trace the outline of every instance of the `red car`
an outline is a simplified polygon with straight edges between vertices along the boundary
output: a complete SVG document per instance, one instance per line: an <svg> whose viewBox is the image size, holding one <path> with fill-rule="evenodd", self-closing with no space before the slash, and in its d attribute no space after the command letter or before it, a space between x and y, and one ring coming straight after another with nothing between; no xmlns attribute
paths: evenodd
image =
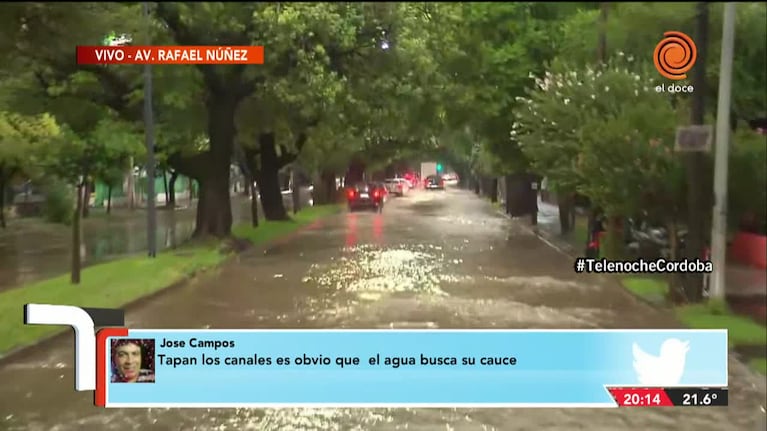
<svg viewBox="0 0 767 431"><path fill-rule="evenodd" d="M410 185L410 188L417 188L419 184L420 181L417 175L411 172L409 172L404 175L405 180L407 180Z"/></svg>
<svg viewBox="0 0 767 431"><path fill-rule="evenodd" d="M359 183L347 190L347 199L349 211L352 212L359 208L372 209L378 212L382 212L387 193L386 189L381 185L373 183Z"/></svg>

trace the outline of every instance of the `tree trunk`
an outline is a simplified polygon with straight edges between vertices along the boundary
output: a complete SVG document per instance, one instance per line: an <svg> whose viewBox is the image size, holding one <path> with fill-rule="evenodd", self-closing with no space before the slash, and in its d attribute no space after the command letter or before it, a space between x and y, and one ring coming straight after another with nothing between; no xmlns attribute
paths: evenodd
<svg viewBox="0 0 767 431"><path fill-rule="evenodd" d="M199 197L197 206L196 219L196 227L193 236L198 237L212 236L220 238L230 236L232 222L231 205L229 197L229 185L228 176L216 176L210 175L200 179ZM217 172L221 173L222 169L217 169Z"/></svg>
<svg viewBox="0 0 767 431"><path fill-rule="evenodd" d="M243 173L246 179L245 188L244 186L243 195L249 197L253 196L252 189L252 185L253 179L247 175L248 174Z"/></svg>
<svg viewBox="0 0 767 431"><path fill-rule="evenodd" d="M169 189L168 187L169 183L167 175L167 170L163 169L162 173L164 192L165 202L165 206L168 207L170 206L170 202Z"/></svg>
<svg viewBox="0 0 767 431"><path fill-rule="evenodd" d="M504 210L507 215L511 215L513 206L513 199L515 198L514 193L514 177L511 175L506 175L504 180L505 182L505 206Z"/></svg>
<svg viewBox="0 0 767 431"><path fill-rule="evenodd" d="M169 160L172 166L182 174L196 180L199 188L196 216L196 224L193 237L198 238L210 236L221 238L231 236L232 214L230 194L230 168L234 150L235 124L235 111L238 101L236 96L225 93L213 92L209 97L206 104L208 119L208 135L210 142L210 149L204 153L188 157L184 157L179 154L172 155Z"/></svg>
<svg viewBox="0 0 767 431"><path fill-rule="evenodd" d="M334 203L337 201L336 178L335 172L328 170L322 170L313 174L313 178L314 188L312 193L313 205L319 205Z"/></svg>
<svg viewBox="0 0 767 431"><path fill-rule="evenodd" d="M76 203L73 216L72 227L72 245L71 268L71 284L79 284L81 279L81 233L80 235L82 211L84 200L84 195L87 190L87 185L81 183L76 186Z"/></svg>
<svg viewBox="0 0 767 431"><path fill-rule="evenodd" d="M498 181L497 177L493 177L489 182L489 191L488 189L490 201L493 203L497 203L498 199Z"/></svg>
<svg viewBox="0 0 767 431"><path fill-rule="evenodd" d="M188 204L191 208L193 202L194 196L194 192L193 185L194 187L194 182L193 178L189 177L188 178Z"/></svg>
<svg viewBox="0 0 767 431"><path fill-rule="evenodd" d="M221 238L230 236L232 224L232 215L230 193L230 168L234 150L234 139L236 134L235 121L235 111L239 102L236 96L225 93L212 92L209 96L206 105L206 109L208 117L208 134L210 141L210 150L201 158L197 158L197 168L192 177L197 180L199 188L199 194L197 206L196 226L193 236L196 238L210 236Z"/></svg>
<svg viewBox="0 0 767 431"><path fill-rule="evenodd" d="M608 57L607 52L607 31L608 13L609 3L603 1L600 5L600 13L598 25L598 47L597 52L598 64L604 64L607 60Z"/></svg>
<svg viewBox="0 0 767 431"><path fill-rule="evenodd" d="M298 180L299 175L297 175L295 167L294 169L291 169L291 194L293 209L293 214L297 214L301 208L301 187Z"/></svg>
<svg viewBox="0 0 767 431"><path fill-rule="evenodd" d="M4 178L0 178L0 228L6 229L5 206L6 197L5 192L6 182Z"/></svg>
<svg viewBox="0 0 767 431"><path fill-rule="evenodd" d="M251 195L250 194L251 201L250 205L252 225L254 227L259 227L259 213L258 209L259 199L257 187L254 184L253 178L249 178L250 189Z"/></svg>
<svg viewBox="0 0 767 431"><path fill-rule="evenodd" d="M176 183L179 174L177 170L173 170L170 177L167 182L167 201L166 205L170 208L175 208L176 204L176 200L175 187Z"/></svg>
<svg viewBox="0 0 767 431"><path fill-rule="evenodd" d="M562 193L557 195L557 202L559 211L560 231L561 235L567 235L572 231L573 227L571 223L571 214L573 210L573 198L572 193Z"/></svg>
<svg viewBox="0 0 767 431"><path fill-rule="evenodd" d="M707 236L705 229L707 214L711 214L710 208L706 208L706 197L702 194L711 189L705 185L706 154L700 152L693 152L686 155L688 193L687 212L687 224L688 230L686 246L686 258L691 259L702 258ZM697 4L696 35L695 40L698 51L698 58L692 76L694 88L707 89L705 64L707 60L708 30L709 12L707 3L701 2ZM703 278L701 273L686 273L683 278L685 298L687 302L700 302L703 298ZM697 91L692 94L691 124L703 124L705 119L705 97L706 91Z"/></svg>
<svg viewBox="0 0 767 431"><path fill-rule="evenodd" d="M532 175L531 178L531 186L534 185L534 189L530 191L530 195L531 219L531 223L534 227L538 225L538 196L541 182L539 177Z"/></svg>
<svg viewBox="0 0 767 431"><path fill-rule="evenodd" d="M571 230L574 229L576 222L576 207L574 201L573 203L570 207L570 210L568 216L569 220L569 224L571 228Z"/></svg>
<svg viewBox="0 0 767 431"><path fill-rule="evenodd" d="M107 194L107 205L106 212L107 214L111 214L111 207L112 189L113 189L112 185L108 185Z"/></svg>
<svg viewBox="0 0 767 431"><path fill-rule="evenodd" d="M81 206L81 210L82 218L88 218L89 214L89 210L90 194L91 193L90 186L90 182L86 180L83 189Z"/></svg>
<svg viewBox="0 0 767 431"><path fill-rule="evenodd" d="M285 208L280 188L278 159L275 146L275 137L274 133L262 133L259 137L259 152L261 164L258 173L257 181L259 188L261 200L264 216L266 220L285 220L289 219L288 215Z"/></svg>
<svg viewBox="0 0 767 431"><path fill-rule="evenodd" d="M321 174L321 182L323 186L324 190L325 198L321 203L326 204L332 203L336 203L338 198L337 194L336 179L336 173L332 171L323 170ZM320 194L315 194L316 199Z"/></svg>

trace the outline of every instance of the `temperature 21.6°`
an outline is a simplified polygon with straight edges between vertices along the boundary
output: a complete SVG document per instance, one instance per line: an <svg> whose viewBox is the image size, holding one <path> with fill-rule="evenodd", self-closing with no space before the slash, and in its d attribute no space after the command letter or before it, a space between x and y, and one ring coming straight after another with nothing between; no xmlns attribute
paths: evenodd
<svg viewBox="0 0 767 431"><path fill-rule="evenodd" d="M674 406L728 406L728 390L725 388L666 388L665 391L672 402Z"/></svg>

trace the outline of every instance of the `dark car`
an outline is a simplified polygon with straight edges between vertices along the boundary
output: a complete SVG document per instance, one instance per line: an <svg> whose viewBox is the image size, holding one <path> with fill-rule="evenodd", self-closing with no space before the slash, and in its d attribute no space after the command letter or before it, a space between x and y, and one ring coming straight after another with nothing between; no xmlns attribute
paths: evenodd
<svg viewBox="0 0 767 431"><path fill-rule="evenodd" d="M373 183L359 183L347 190L347 197L348 207L351 212L357 209L372 209L382 213L386 194L385 188L381 185Z"/></svg>
<svg viewBox="0 0 767 431"><path fill-rule="evenodd" d="M430 175L425 179L424 184L425 189L429 190L432 189L444 190L444 180L440 176L436 175Z"/></svg>

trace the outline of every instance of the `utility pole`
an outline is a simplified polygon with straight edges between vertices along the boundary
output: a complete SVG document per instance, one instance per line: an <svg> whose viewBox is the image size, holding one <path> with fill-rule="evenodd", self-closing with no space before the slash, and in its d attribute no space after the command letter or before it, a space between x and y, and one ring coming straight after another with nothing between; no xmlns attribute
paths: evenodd
<svg viewBox="0 0 767 431"><path fill-rule="evenodd" d="M714 194L715 198L712 227L712 250L711 255L713 266L713 273L711 279L710 298L724 299L725 293L727 213L728 159L730 135L730 118L732 74L734 47L736 8L736 3L725 3L724 8L723 33L721 47L720 78L718 94L715 155Z"/></svg>
<svg viewBox="0 0 767 431"><path fill-rule="evenodd" d="M128 168L127 188L128 188L127 194L129 202L129 209L134 211L135 205L135 198L134 169L134 159L132 155L129 159Z"/></svg>
<svg viewBox="0 0 767 431"><path fill-rule="evenodd" d="M686 154L686 176L688 188L687 195L687 223L688 233L685 248L686 258L691 260L702 259L707 240L706 219L710 202L706 197L702 187L706 182L706 153L699 151L694 151ZM692 75L692 82L696 91L692 94L691 113L691 125L703 125L705 121L706 65L708 46L709 4L700 1L697 5L697 11L695 41L698 51L697 60ZM682 275L683 287L683 298L676 298L684 301L697 302L702 299L703 281L702 274L690 273Z"/></svg>
<svg viewBox="0 0 767 431"><path fill-rule="evenodd" d="M144 69L144 112L145 134L147 153L147 162L146 166L147 176L147 236L148 254L150 258L156 257L156 223L157 225L156 214L155 177L155 144L154 140L152 72L150 64L145 64ZM149 6L148 2L142 2L143 12L146 26L145 30L146 32L145 37L148 46L151 44L151 18L149 12Z"/></svg>
<svg viewBox="0 0 767 431"><path fill-rule="evenodd" d="M597 49L597 68L602 69L606 65L608 60L607 47L607 30L609 11L609 3L600 1L599 5L600 13L597 25L598 32ZM595 252L591 248L595 241L594 235L599 235L595 230L598 215L593 203L589 202L587 221L587 231L585 249L584 253L588 256ZM569 225L570 230L574 230L574 218L568 213ZM575 203L573 198L569 210L573 215L575 211ZM598 248L596 252L598 255Z"/></svg>

